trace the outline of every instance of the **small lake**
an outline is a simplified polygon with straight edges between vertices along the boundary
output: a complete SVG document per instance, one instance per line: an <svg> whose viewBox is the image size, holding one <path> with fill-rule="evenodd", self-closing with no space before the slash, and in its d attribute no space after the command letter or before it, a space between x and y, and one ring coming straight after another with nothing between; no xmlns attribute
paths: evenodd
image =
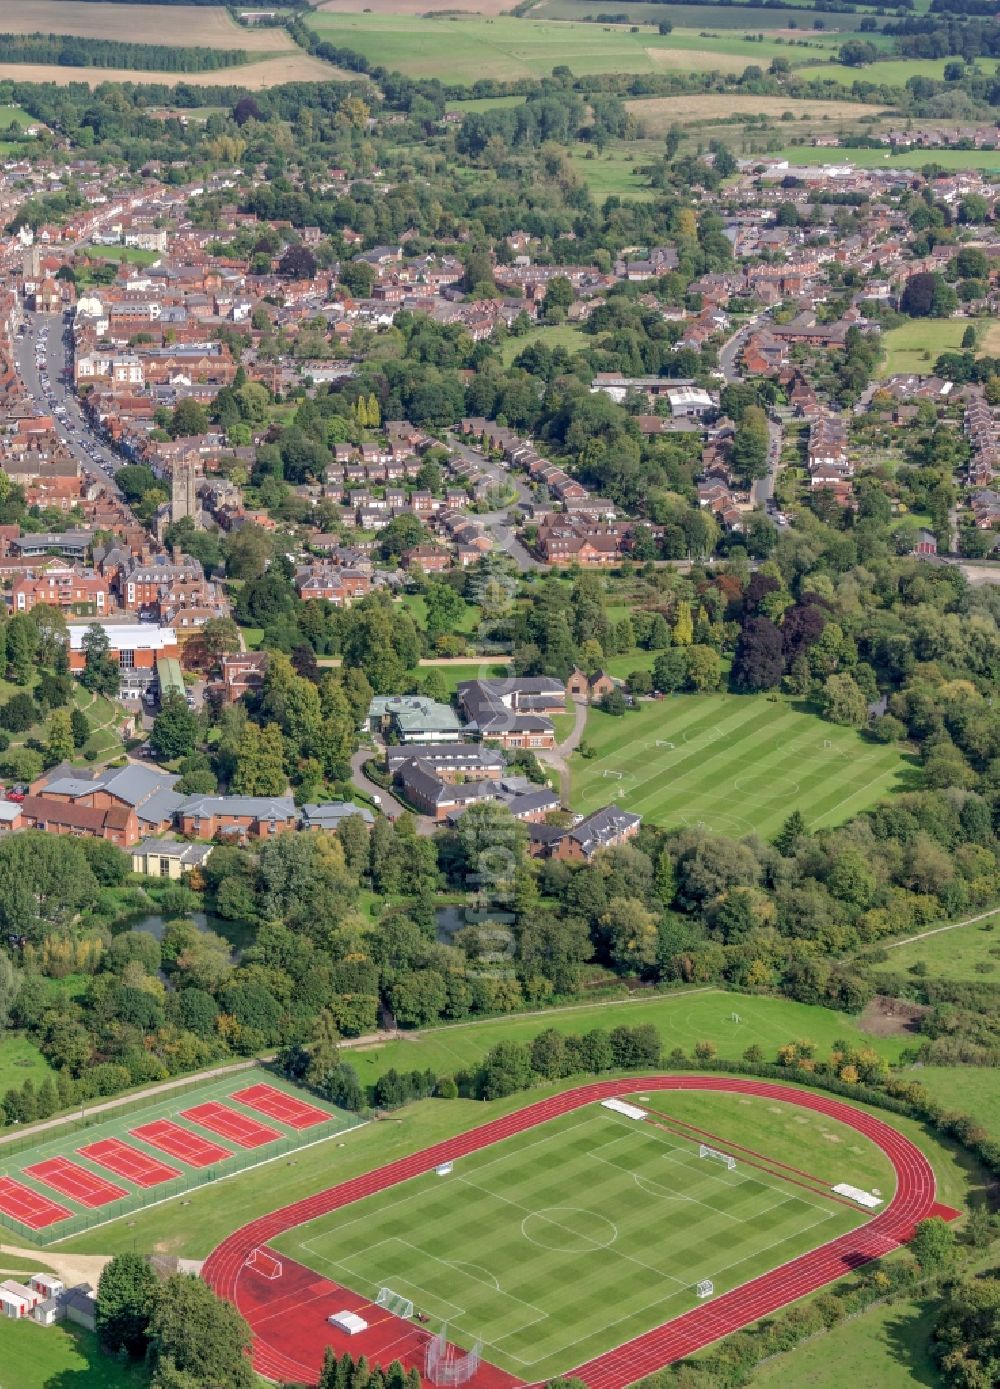
<svg viewBox="0 0 1000 1389"><path fill-rule="evenodd" d="M123 923L121 929L145 932L162 941L166 924L169 920L186 919L193 921L199 930L213 932L231 943L234 963L246 948L254 941L255 929L249 922L239 920L231 921L209 913L196 911L181 914L181 916L166 916L156 913L134 918Z"/></svg>

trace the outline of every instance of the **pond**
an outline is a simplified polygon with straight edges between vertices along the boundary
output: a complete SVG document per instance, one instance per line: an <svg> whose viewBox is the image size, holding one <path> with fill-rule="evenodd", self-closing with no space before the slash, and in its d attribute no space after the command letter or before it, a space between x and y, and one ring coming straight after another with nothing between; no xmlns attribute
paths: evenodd
<svg viewBox="0 0 1000 1389"><path fill-rule="evenodd" d="M192 920L200 931L211 931L229 941L232 948L234 963L254 939L257 930L251 923L240 920L229 920L210 913L195 911L172 916L166 916L155 913L129 919L121 925L120 929L142 931L150 934L158 940L162 940L167 921L184 918Z"/></svg>

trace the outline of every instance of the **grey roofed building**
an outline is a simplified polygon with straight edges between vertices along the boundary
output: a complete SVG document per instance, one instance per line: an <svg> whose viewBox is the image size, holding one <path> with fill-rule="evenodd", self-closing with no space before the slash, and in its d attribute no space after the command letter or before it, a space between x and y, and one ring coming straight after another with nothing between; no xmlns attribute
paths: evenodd
<svg viewBox="0 0 1000 1389"><path fill-rule="evenodd" d="M111 768L95 771L63 766L55 768L45 784L45 791L54 795L61 794L76 798L101 790L138 809L156 795L171 790L180 778L176 775L134 763L121 768Z"/></svg>
<svg viewBox="0 0 1000 1389"><path fill-rule="evenodd" d="M134 862L152 855L159 859L168 859L179 863L182 868L189 869L203 866L215 849L212 844L194 843L166 838L142 839L129 850Z"/></svg>
<svg viewBox="0 0 1000 1389"><path fill-rule="evenodd" d="M479 743L425 743L420 745L419 754L420 761L434 767L440 775L449 772L481 772L485 775L502 773L505 761L499 751L488 748ZM403 764L414 757L414 749L401 746L391 746L386 749L386 766L389 773L394 776Z"/></svg>
<svg viewBox="0 0 1000 1389"><path fill-rule="evenodd" d="M596 811L579 822L568 831L568 835L578 843L584 855L588 859L601 848L618 843L636 831L641 824L641 817L623 810L614 803Z"/></svg>
<svg viewBox="0 0 1000 1389"><path fill-rule="evenodd" d="M404 743L425 742L460 741L462 732L461 723L455 711L448 705L418 696L376 696L369 706L367 721L372 732L392 732Z"/></svg>
<svg viewBox="0 0 1000 1389"><path fill-rule="evenodd" d="M135 809L141 828L149 830L167 826L186 799L172 789L180 777L154 768L133 763L123 767L91 771L64 765L56 767L43 783L45 794L52 796L63 796L76 801L98 792L103 791Z"/></svg>
<svg viewBox="0 0 1000 1389"><path fill-rule="evenodd" d="M92 1331L96 1329L96 1298L90 1285L85 1283L66 1290L60 1297L60 1302L67 1319Z"/></svg>
<svg viewBox="0 0 1000 1389"><path fill-rule="evenodd" d="M374 814L369 808L349 802L336 801L325 803L314 803L304 804L301 808L301 827L306 830L317 829L336 831L343 821L357 815L368 825L374 824Z"/></svg>
<svg viewBox="0 0 1000 1389"><path fill-rule="evenodd" d="M285 819L296 816L295 805L292 796L228 796L207 795L191 797L183 800L178 812L183 816L197 816L207 818L218 816L252 817L260 820Z"/></svg>

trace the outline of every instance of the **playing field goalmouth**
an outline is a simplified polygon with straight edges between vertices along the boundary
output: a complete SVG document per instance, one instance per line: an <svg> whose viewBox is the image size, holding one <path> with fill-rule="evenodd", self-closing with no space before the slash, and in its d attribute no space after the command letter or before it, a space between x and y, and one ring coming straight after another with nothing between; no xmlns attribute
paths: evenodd
<svg viewBox="0 0 1000 1389"><path fill-rule="evenodd" d="M669 1104L650 1108L642 1122L597 1103L454 1163L447 1173L430 1172L288 1233L273 1246L375 1305L382 1288L412 1302L417 1318L461 1347L481 1346L485 1360L523 1381L548 1379L699 1304L863 1223L870 1215L832 1192L827 1181L719 1140L715 1144L669 1114Z"/></svg>

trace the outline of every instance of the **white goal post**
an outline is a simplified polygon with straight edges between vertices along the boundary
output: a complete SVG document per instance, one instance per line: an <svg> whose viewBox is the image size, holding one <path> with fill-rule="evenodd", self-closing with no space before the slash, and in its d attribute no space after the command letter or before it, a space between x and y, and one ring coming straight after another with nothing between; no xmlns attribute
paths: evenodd
<svg viewBox="0 0 1000 1389"><path fill-rule="evenodd" d="M710 1279L706 1279L699 1282L696 1286L697 1296L702 1299L712 1296L714 1293L714 1283Z"/></svg>
<svg viewBox="0 0 1000 1389"><path fill-rule="evenodd" d="M699 1158L706 1159L712 1159L720 1162L730 1170L735 1170L736 1166L736 1160L733 1156L704 1144L699 1144Z"/></svg>
<svg viewBox="0 0 1000 1389"><path fill-rule="evenodd" d="M601 775L605 778L615 779L620 781L623 777L623 773L621 771L612 769L604 769Z"/></svg>
<svg viewBox="0 0 1000 1389"><path fill-rule="evenodd" d="M662 739L657 739L655 743L655 747L670 749L675 749L675 743L671 741Z"/></svg>
<svg viewBox="0 0 1000 1389"><path fill-rule="evenodd" d="M385 1308L393 1314L405 1319L413 1318L414 1308L413 1301L387 1287L380 1287L376 1299L376 1305Z"/></svg>

